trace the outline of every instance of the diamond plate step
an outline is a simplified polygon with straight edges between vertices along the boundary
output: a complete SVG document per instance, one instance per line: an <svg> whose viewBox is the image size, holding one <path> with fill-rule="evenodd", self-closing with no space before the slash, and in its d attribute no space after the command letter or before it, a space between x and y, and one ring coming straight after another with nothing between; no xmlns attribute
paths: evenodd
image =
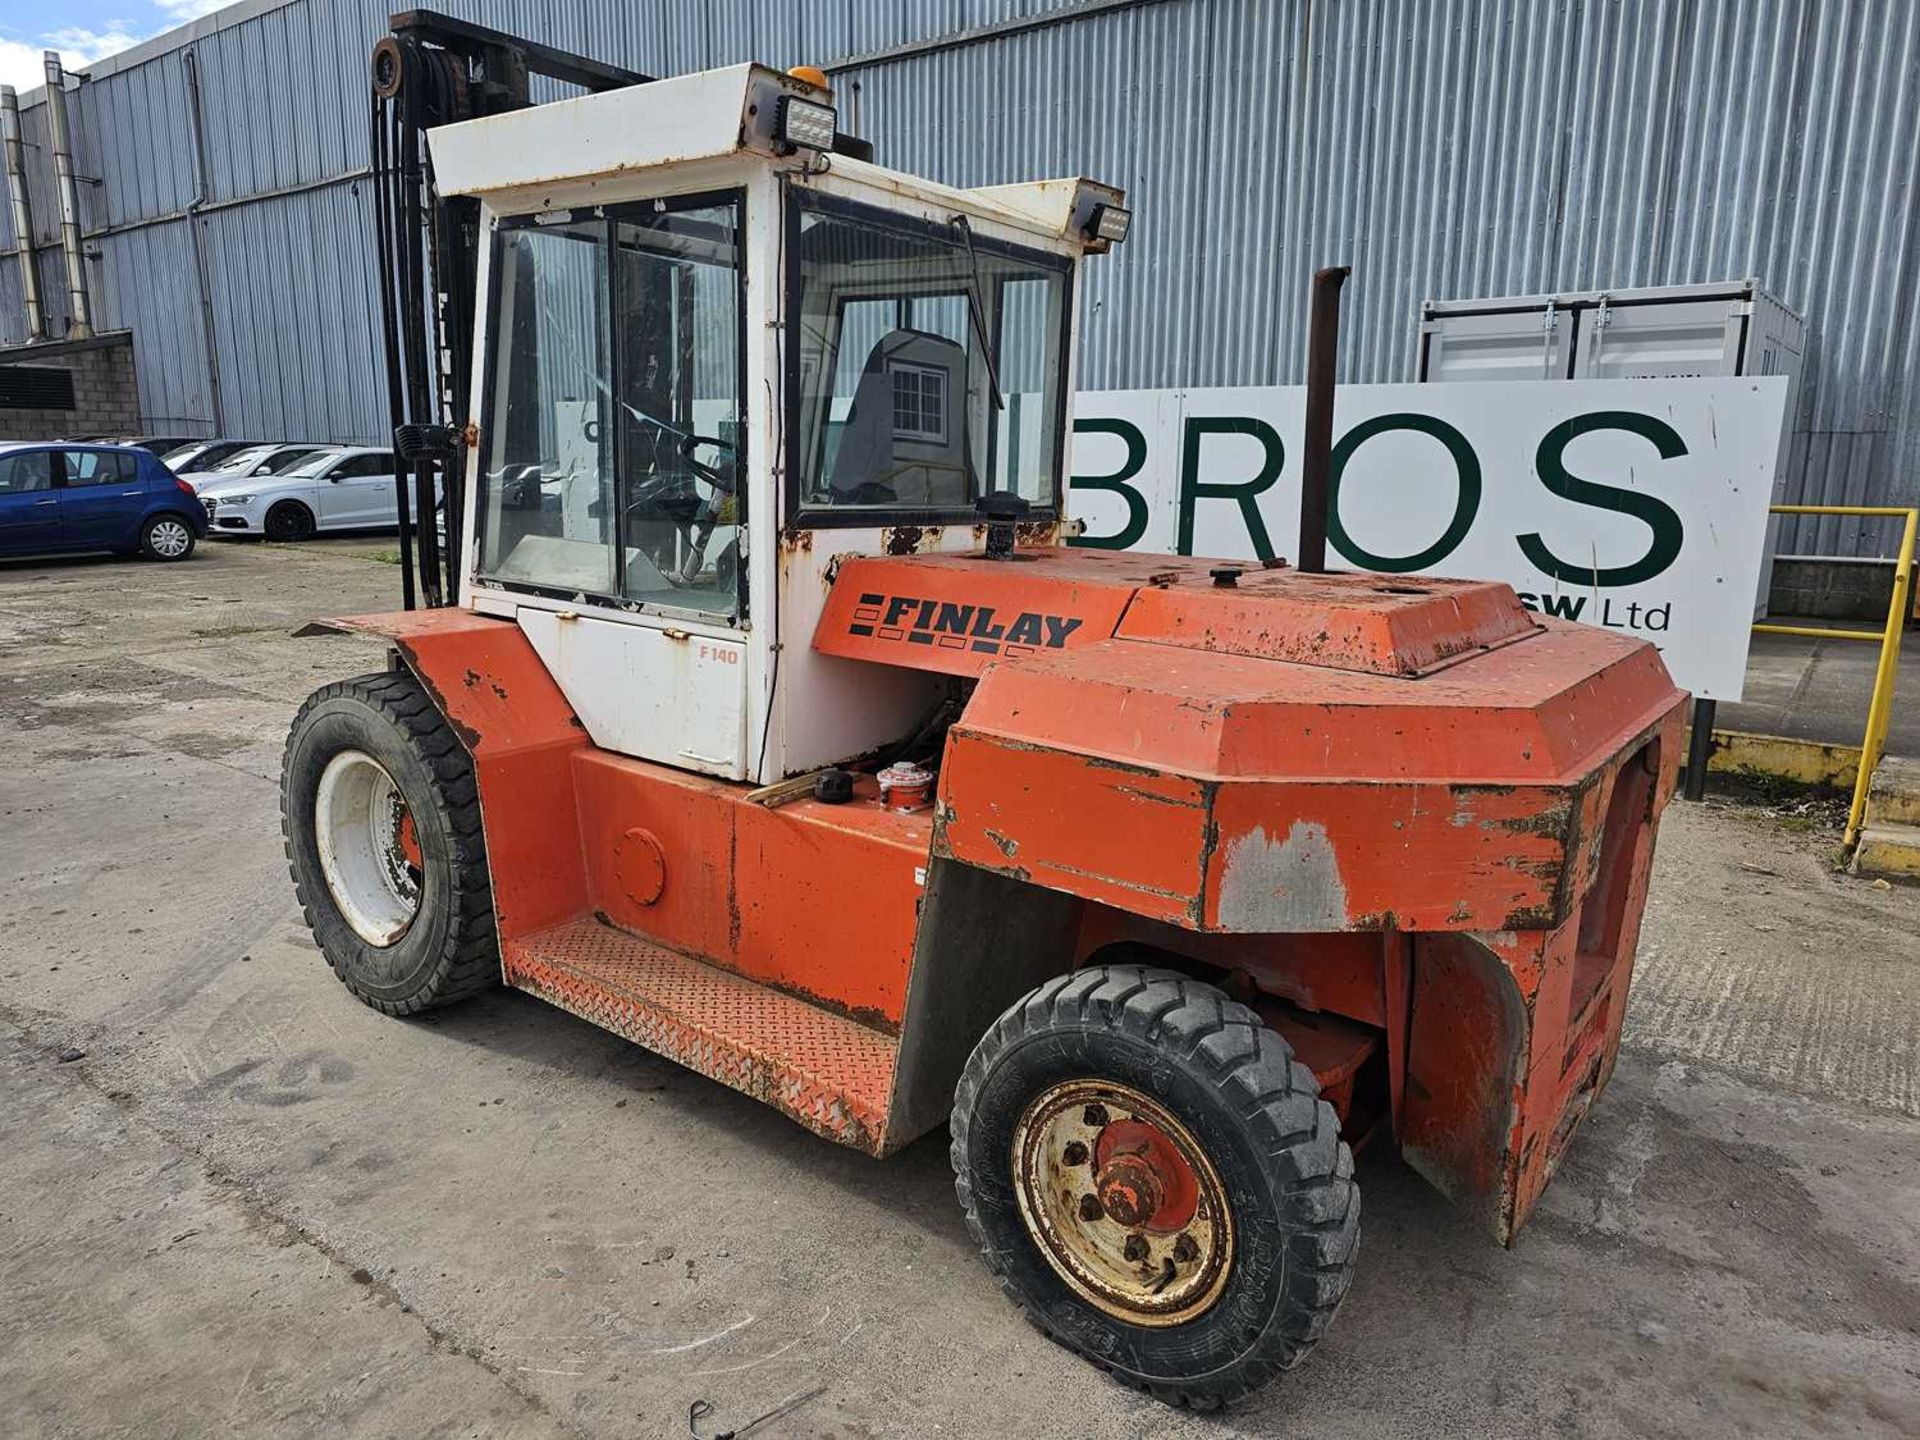
<svg viewBox="0 0 1920 1440"><path fill-rule="evenodd" d="M897 1048L894 1038L766 986L588 919L568 923L504 944L506 982L720 1082L768 1103L818 1134L876 1155L883 1153Z"/></svg>

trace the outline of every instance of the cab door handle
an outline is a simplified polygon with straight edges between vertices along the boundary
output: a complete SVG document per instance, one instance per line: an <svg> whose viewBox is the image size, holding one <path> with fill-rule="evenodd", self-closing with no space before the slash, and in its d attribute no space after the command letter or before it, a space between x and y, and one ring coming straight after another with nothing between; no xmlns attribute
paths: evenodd
<svg viewBox="0 0 1920 1440"><path fill-rule="evenodd" d="M49 499L35 502L35 506L39 507L57 505L57 499Z"/></svg>

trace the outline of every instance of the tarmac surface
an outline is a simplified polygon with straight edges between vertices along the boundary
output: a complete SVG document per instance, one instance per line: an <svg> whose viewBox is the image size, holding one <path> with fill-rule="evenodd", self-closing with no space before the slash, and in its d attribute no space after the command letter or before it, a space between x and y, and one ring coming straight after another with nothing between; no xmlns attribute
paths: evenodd
<svg viewBox="0 0 1920 1440"><path fill-rule="evenodd" d="M278 836L278 754L291 711L314 685L381 665L379 645L350 637L287 638L309 618L395 604L389 541L207 546L192 563L0 562L0 722L11 739L0 798L0 1429L9 1436L685 1436L690 1404L711 1401L703 1436L823 1386L755 1438L916 1436L1913 1436L1920 1423L1920 890L1882 890L1829 869L1835 835L1824 815L1676 803L1665 822L1622 1062L1533 1222L1510 1252L1485 1241L1382 1147L1360 1158L1365 1233L1356 1285L1328 1339L1293 1376L1225 1417L1178 1415L1113 1384L1026 1327L971 1253L939 1133L880 1163L815 1139L767 1109L521 994L496 993L421 1021L395 1022L353 1002L321 961L295 909Z"/></svg>
<svg viewBox="0 0 1920 1440"><path fill-rule="evenodd" d="M1869 641L1760 634L1752 636L1742 700L1718 704L1715 727L1859 747L1878 666L1880 629L1868 623L1773 616L1768 623L1799 624L1820 628L1856 630L1873 638ZM1920 758L1920 706L1912 702L1920 690L1920 629L1905 633L1896 683L1896 702L1889 726L1888 753Z"/></svg>

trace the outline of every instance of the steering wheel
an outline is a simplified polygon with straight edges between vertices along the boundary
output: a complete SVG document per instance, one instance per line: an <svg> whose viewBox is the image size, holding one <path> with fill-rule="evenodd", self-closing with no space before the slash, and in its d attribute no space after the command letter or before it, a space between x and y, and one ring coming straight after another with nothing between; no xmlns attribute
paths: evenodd
<svg viewBox="0 0 1920 1440"><path fill-rule="evenodd" d="M672 583L681 586L697 584L709 540L737 491L732 459L736 446L720 438L688 433L679 438L677 449L689 471L709 486L709 493L689 520L684 522L689 530L687 552L678 572L665 572ZM694 451L703 446L710 446L723 453L725 458L722 465L708 465L695 458ZM722 558L737 557L737 537ZM723 564L723 583L731 585L731 570Z"/></svg>
<svg viewBox="0 0 1920 1440"><path fill-rule="evenodd" d="M693 452L703 446L709 446L731 455L737 450L735 445L719 438L688 433L679 440L678 449L682 459L694 474L717 490L732 494L735 488L731 465L724 471L697 460Z"/></svg>

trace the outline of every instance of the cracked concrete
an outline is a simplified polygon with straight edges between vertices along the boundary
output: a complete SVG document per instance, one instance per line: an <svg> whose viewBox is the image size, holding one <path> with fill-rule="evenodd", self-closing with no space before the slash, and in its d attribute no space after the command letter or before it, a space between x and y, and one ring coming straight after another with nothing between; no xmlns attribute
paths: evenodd
<svg viewBox="0 0 1920 1440"><path fill-rule="evenodd" d="M1539 1212L1513 1252L1494 1250L1383 1150L1361 1158L1366 1232L1355 1289L1322 1349L1259 1400L1220 1419L1173 1414L1112 1384L1025 1327L970 1252L938 1134L883 1163L820 1142L769 1111L524 996L497 993L417 1022L390 1021L352 1002L317 955L294 909L277 830L278 745L295 704L317 683L380 666L379 646L353 637L285 638L314 615L391 606L398 579L361 541L289 549L211 544L190 564L0 563L0 720L14 738L0 791L0 1408L8 1436L682 1436L693 1399L713 1401L711 1428L737 1424L816 1384L827 1388L755 1437L1000 1436L1894 1436L1920 1433L1920 1119L1915 1094L1920 891L1878 891L1825 868L1827 837L1738 806L1676 808L1663 834L1627 1052Z"/></svg>

